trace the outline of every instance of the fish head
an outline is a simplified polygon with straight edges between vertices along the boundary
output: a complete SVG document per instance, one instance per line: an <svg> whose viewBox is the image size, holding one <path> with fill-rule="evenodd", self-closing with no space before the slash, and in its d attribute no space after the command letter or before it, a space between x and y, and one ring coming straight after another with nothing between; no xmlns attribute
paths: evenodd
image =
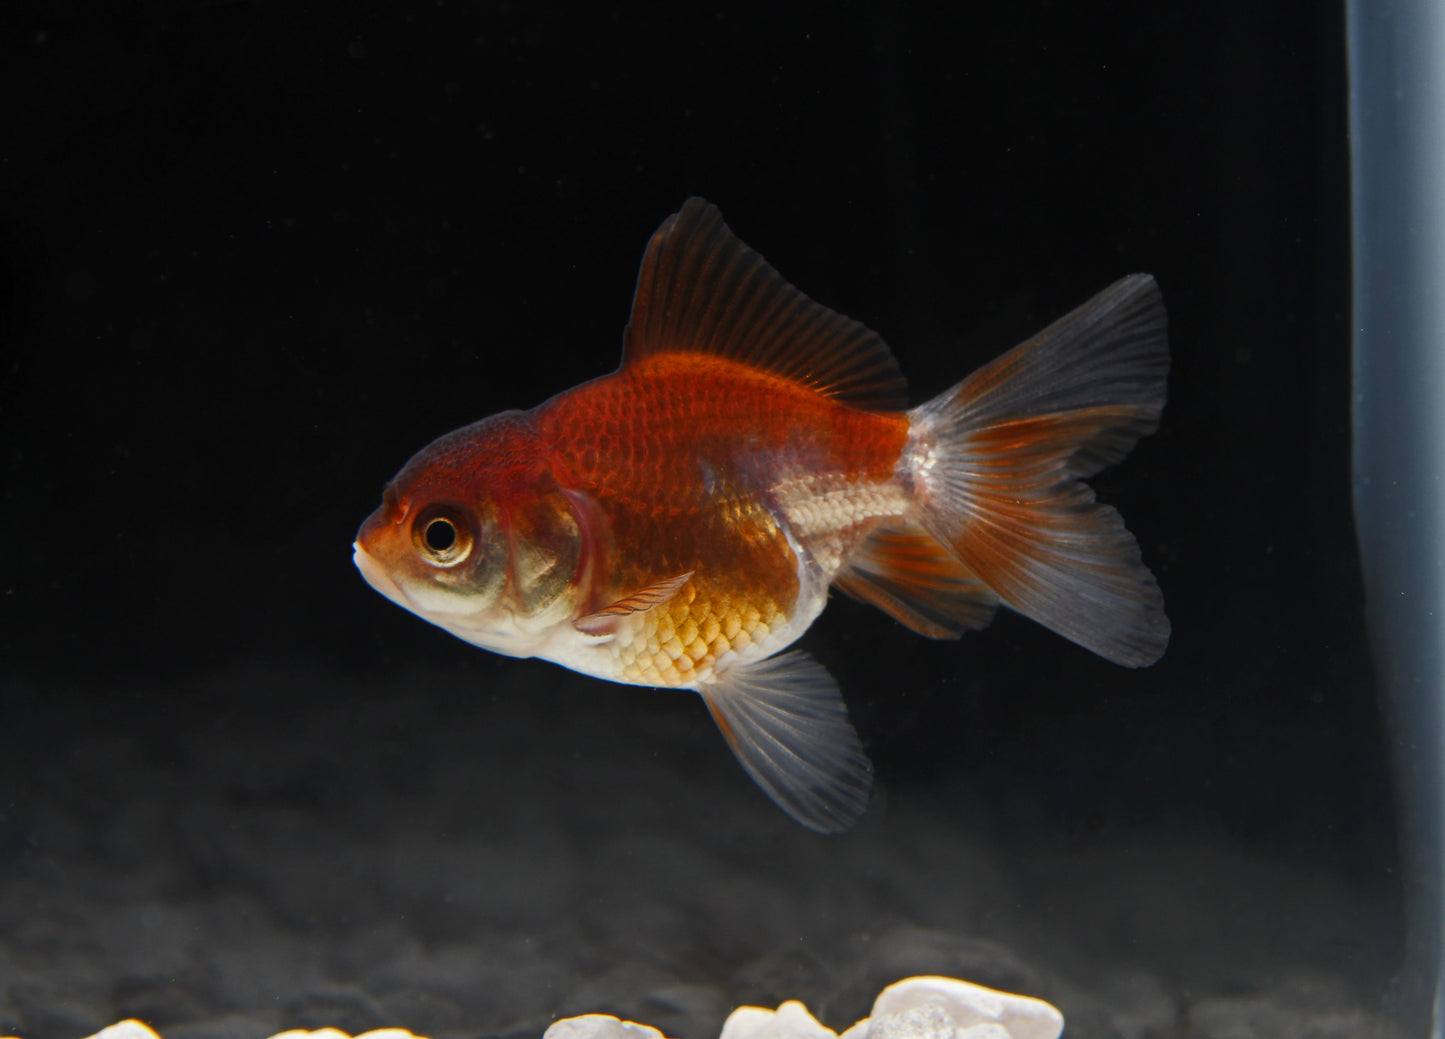
<svg viewBox="0 0 1445 1039"><path fill-rule="evenodd" d="M475 645L512 656L531 656L558 625L568 623L580 613L590 558L587 501L582 493L561 488L524 413L505 412L443 436L415 455L385 488L382 504L363 522L353 546L355 564L371 586L396 604Z"/></svg>

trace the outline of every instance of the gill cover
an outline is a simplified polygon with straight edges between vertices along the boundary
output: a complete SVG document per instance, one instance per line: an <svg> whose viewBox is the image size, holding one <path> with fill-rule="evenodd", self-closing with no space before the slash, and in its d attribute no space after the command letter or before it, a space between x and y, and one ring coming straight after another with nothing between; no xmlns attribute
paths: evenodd
<svg viewBox="0 0 1445 1039"><path fill-rule="evenodd" d="M584 537L581 519L574 511L571 499L555 488L530 501L520 502L502 516L508 550L507 587L511 604L518 613L527 616L538 614L554 604L578 579L582 562Z"/></svg>

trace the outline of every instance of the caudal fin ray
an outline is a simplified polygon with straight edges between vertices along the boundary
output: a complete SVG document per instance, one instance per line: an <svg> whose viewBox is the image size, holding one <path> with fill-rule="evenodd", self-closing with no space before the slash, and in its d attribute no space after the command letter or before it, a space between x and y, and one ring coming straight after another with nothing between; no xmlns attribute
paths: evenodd
<svg viewBox="0 0 1445 1039"><path fill-rule="evenodd" d="M908 456L918 507L918 522L1012 608L1120 665L1141 666L1154 662L1167 646L1170 631L1159 588L1117 511L1099 503L1082 479L1123 458L1139 438L1155 430L1163 403L1168 362L1162 302L1151 278L1139 275L1126 278L949 391L909 413L914 428Z"/></svg>
<svg viewBox="0 0 1445 1039"><path fill-rule="evenodd" d="M962 553L1005 603L1067 638L1121 665L1135 667L1155 662L1167 646L1170 628L1159 587L1143 562L1136 542L1113 507L1094 503L1086 507L1069 506L1042 516L1015 509L986 512L968 527Z"/></svg>
<svg viewBox="0 0 1445 1039"><path fill-rule="evenodd" d="M1159 290L1151 275L1137 274L1122 278L1070 313L969 376L944 398L960 396L968 401L967 421L979 429L1000 418L1024 418L1123 403L1152 412L1156 421L1165 401L1169 359L1167 348L1167 320Z"/></svg>

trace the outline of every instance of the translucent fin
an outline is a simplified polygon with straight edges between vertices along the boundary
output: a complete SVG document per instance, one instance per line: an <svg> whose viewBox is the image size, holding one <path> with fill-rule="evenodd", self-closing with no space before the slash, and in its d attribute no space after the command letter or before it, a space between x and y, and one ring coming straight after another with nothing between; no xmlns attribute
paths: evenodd
<svg viewBox="0 0 1445 1039"><path fill-rule="evenodd" d="M872 783L871 767L850 721L836 683L823 667L802 651L793 651L755 663L736 666L700 691L715 721L742 765L770 798L803 826L820 833L841 832L851 827L866 809Z"/></svg>
<svg viewBox="0 0 1445 1039"><path fill-rule="evenodd" d="M716 207L699 198L691 198L654 233L642 261L629 323L624 336L623 367L660 353L695 352L725 357L781 376L861 408L895 410L906 408L906 383L884 340L865 326L816 303L783 279L764 259L730 232Z"/></svg>
<svg viewBox="0 0 1445 1039"><path fill-rule="evenodd" d="M1133 667L1152 664L1166 649L1170 630L1159 588L1116 510L1096 503L1094 493L1081 479L1122 458L1139 438L1157 428L1169 365L1164 308L1154 280L1145 274L1125 278L932 401L910 412L912 431L906 453L923 527L945 544L1009 606L1116 663Z"/></svg>
<svg viewBox="0 0 1445 1039"><path fill-rule="evenodd" d="M594 635L609 634L617 619L628 614L645 611L672 599L693 575L694 571L689 571L678 576L654 583L635 593L574 621L572 627L581 632Z"/></svg>
<svg viewBox="0 0 1445 1039"><path fill-rule="evenodd" d="M1000 599L930 535L914 528L887 528L874 531L842 572L834 580L835 587L886 612L898 622L927 637L938 639L958 638L963 632L988 627Z"/></svg>

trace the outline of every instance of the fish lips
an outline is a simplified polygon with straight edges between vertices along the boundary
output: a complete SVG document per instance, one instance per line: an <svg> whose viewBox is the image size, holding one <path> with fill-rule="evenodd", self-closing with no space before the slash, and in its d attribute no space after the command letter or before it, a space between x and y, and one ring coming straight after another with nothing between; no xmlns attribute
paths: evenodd
<svg viewBox="0 0 1445 1039"><path fill-rule="evenodd" d="M393 525L390 514L393 510L384 505L369 516L360 529L353 544L353 562L369 585L386 598L408 610L414 610L414 606L407 598L385 565L367 549L367 544L377 546L384 543L380 540L388 528Z"/></svg>
<svg viewBox="0 0 1445 1039"><path fill-rule="evenodd" d="M363 577L374 590L398 605L408 610L414 610L413 604L409 601L383 565L369 553L359 539L353 543L353 561Z"/></svg>

